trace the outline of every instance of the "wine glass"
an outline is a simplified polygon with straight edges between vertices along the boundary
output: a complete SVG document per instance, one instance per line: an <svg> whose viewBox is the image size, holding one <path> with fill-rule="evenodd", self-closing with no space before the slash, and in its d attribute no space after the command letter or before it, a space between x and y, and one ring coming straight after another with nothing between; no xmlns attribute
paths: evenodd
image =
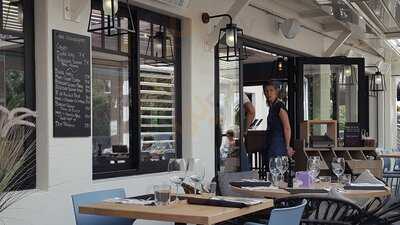
<svg viewBox="0 0 400 225"><path fill-rule="evenodd" d="M312 156L308 159L307 164L307 170L310 172L313 179L315 181L318 176L320 172L321 162L321 160L319 156Z"/></svg>
<svg viewBox="0 0 400 225"><path fill-rule="evenodd" d="M198 190L200 193L202 189L202 187L201 183L202 183L205 177L205 168L202 164L200 160L201 159L197 159L191 158L193 159L189 159L188 164L188 173L189 177L194 184L195 184L194 189L194 194L196 194L196 190Z"/></svg>
<svg viewBox="0 0 400 225"><path fill-rule="evenodd" d="M345 162L344 158L338 157L339 158L334 158L331 163L332 167L332 170L335 175L340 179L340 178L343 174L345 170Z"/></svg>
<svg viewBox="0 0 400 225"><path fill-rule="evenodd" d="M277 184L277 180L278 176L281 172L283 169L282 158L280 157L272 157L269 162L269 166L270 172L272 175L273 184L275 185Z"/></svg>
<svg viewBox="0 0 400 225"><path fill-rule="evenodd" d="M281 157L282 159L282 163L283 167L281 172L283 176L288 170L289 168L289 160L288 156L283 156Z"/></svg>
<svg viewBox="0 0 400 225"><path fill-rule="evenodd" d="M183 159L172 158L169 160L168 167L168 172L176 172L168 179L172 182L171 183L175 184L176 188L176 200L178 200L179 185L180 187L184 181L186 176L187 168L186 161Z"/></svg>

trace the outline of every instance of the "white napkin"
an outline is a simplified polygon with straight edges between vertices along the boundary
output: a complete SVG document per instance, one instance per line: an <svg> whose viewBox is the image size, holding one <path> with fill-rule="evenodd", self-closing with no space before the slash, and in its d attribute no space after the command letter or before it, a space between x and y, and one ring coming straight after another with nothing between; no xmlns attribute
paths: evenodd
<svg viewBox="0 0 400 225"><path fill-rule="evenodd" d="M112 198L103 200L103 202L113 203L128 204L145 205L150 205L155 201L151 200L133 199L127 199L121 198L115 197L117 198Z"/></svg>
<svg viewBox="0 0 400 225"><path fill-rule="evenodd" d="M367 168L363 173L358 176L358 178L350 185L363 186L384 186L385 184L374 176Z"/></svg>
<svg viewBox="0 0 400 225"><path fill-rule="evenodd" d="M257 186L255 187L242 187L242 189L253 190L259 190L274 189L279 189L279 187L271 186L268 187L264 186Z"/></svg>

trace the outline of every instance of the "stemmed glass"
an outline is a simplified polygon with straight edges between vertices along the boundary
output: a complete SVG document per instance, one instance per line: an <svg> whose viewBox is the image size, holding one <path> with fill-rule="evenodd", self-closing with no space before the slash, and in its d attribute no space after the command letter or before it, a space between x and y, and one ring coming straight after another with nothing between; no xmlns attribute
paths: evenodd
<svg viewBox="0 0 400 225"><path fill-rule="evenodd" d="M175 172L174 175L169 178L170 182L176 185L176 200L178 200L178 196L179 188L185 180L187 171L187 165L185 160L183 159L172 158L169 160L168 167L168 172Z"/></svg>
<svg viewBox="0 0 400 225"><path fill-rule="evenodd" d="M282 165L283 165L282 171L280 171L282 175L282 176L288 171L289 167L289 160L288 156L283 156L281 157L282 161Z"/></svg>
<svg viewBox="0 0 400 225"><path fill-rule="evenodd" d="M319 156L312 156L308 159L307 164L307 170L310 172L313 179L314 182L318 176L320 172L321 162L321 160Z"/></svg>
<svg viewBox="0 0 400 225"><path fill-rule="evenodd" d="M344 158L338 157L339 158L334 158L331 163L332 167L332 170L334 174L338 177L338 180L340 180L340 178L343 174L345 170L345 162Z"/></svg>
<svg viewBox="0 0 400 225"><path fill-rule="evenodd" d="M273 184L275 185L277 184L277 180L278 176L281 172L283 170L283 166L282 159L281 157L272 157L269 162L269 166L270 172L272 175Z"/></svg>
<svg viewBox="0 0 400 225"><path fill-rule="evenodd" d="M205 168L202 164L200 160L201 159L197 159L191 158L193 159L189 159L188 164L188 173L189 177L194 184L195 184L194 189L194 194L196 194L196 190L198 190L200 193L202 189L202 185L201 185L205 177Z"/></svg>

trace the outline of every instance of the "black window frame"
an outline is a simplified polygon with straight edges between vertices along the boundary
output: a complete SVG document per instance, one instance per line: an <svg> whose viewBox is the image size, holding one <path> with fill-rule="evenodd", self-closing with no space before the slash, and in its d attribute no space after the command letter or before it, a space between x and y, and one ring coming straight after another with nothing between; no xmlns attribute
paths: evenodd
<svg viewBox="0 0 400 225"><path fill-rule="evenodd" d="M34 111L36 110L36 101L35 58L35 35L34 31L35 26L34 13L34 4L35 0L28 1L24 1L23 6L23 33L7 30L2 29L3 24L1 23L0 33L13 36L24 40L23 45L24 43L24 107L28 108ZM33 163L34 167L30 174L26 175L26 179L18 190L25 190L32 189L36 188L36 148L32 151L32 155L30 159L34 161ZM36 138L36 130L33 130L32 134L27 141L26 146L30 143L35 142ZM3 5L1 0L0 3L0 17L3 18Z"/></svg>
<svg viewBox="0 0 400 225"><path fill-rule="evenodd" d="M92 46L92 51L128 56L129 58L129 73L128 77L129 89L129 130L130 156L132 160L132 169L117 170L106 172L97 172L93 171L92 175L94 180L101 179L127 176L156 173L167 171L168 160L163 160L146 162L142 161L140 156L141 152L140 103L139 99L140 93L140 54L139 21L142 20L163 25L167 27L175 30L174 43L175 48L174 73L175 102L176 148L176 154L177 158L182 158L182 104L181 95L182 91L181 80L182 73L181 62L181 20L176 18L161 14L132 5L127 6L126 4L120 2L119 13L124 16L128 16L127 7L130 7L133 15L134 24L136 32L129 34L128 53L121 51L121 47L120 40L118 40L118 50L112 50L104 48L104 35L101 36L102 48Z"/></svg>

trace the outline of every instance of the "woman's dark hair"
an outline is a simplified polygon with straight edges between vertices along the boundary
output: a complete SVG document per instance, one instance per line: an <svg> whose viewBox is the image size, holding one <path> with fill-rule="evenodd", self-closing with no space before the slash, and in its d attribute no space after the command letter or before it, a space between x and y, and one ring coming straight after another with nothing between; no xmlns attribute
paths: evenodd
<svg viewBox="0 0 400 225"><path fill-rule="evenodd" d="M228 137L234 137L234 131L232 130L227 130L226 135Z"/></svg>
<svg viewBox="0 0 400 225"><path fill-rule="evenodd" d="M279 88L280 90L278 83L274 81L270 80L267 80L265 84L263 86L263 90L265 93L266 88L269 86L275 87L273 88L276 89L279 93Z"/></svg>

